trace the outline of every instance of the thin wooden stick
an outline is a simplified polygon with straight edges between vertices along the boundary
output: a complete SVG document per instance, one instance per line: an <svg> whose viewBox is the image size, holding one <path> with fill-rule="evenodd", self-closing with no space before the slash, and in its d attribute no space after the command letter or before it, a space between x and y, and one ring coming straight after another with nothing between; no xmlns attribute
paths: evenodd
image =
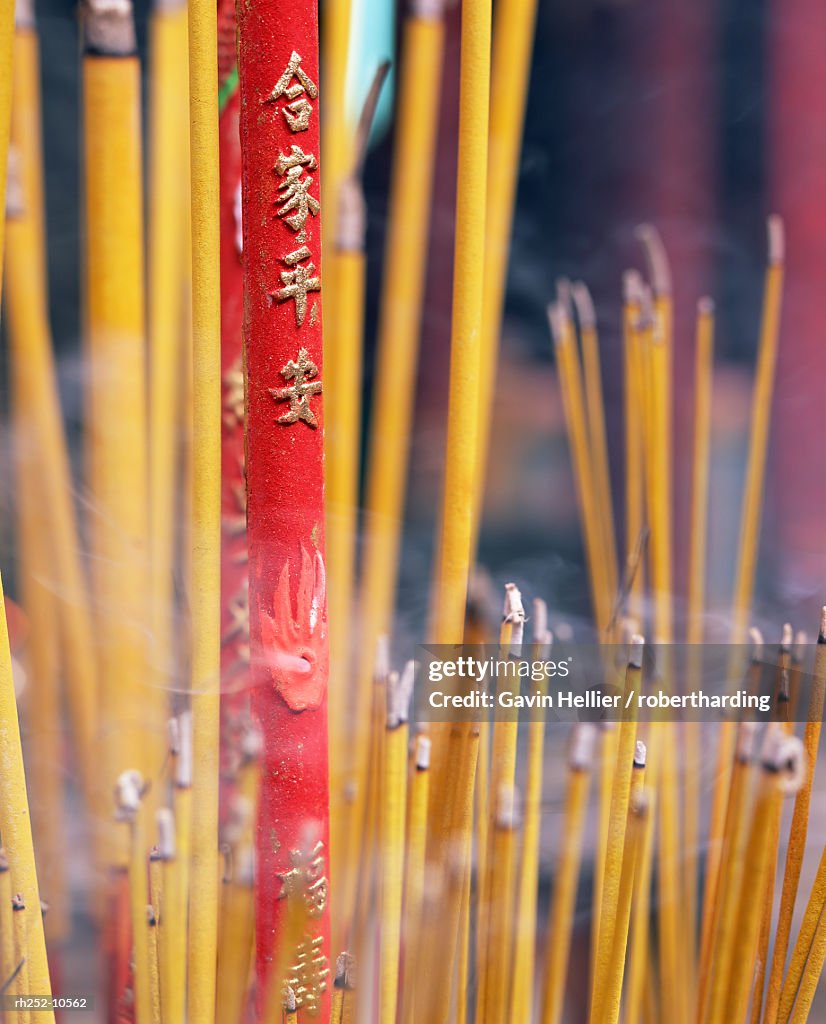
<svg viewBox="0 0 826 1024"><path fill-rule="evenodd" d="M49 942L64 940L69 930L69 913L63 851L63 795L62 766L56 752L62 741L58 602L54 596L52 514L44 485L44 412L39 407L41 388L31 371L53 372L47 315L44 252L38 37L32 23L19 23L26 6L19 6L15 36L14 87L11 140L15 157L9 171L9 195L16 194L21 202L17 209L7 211L5 276L14 435L14 461L18 499L15 510L17 515L18 584L30 631L26 652L29 697L33 711L27 724L33 756L29 760L34 834L39 875L49 892L53 911L48 920ZM89 756L77 735L80 777L87 799L85 763ZM68 700L76 710L79 702L71 692Z"/></svg>
<svg viewBox="0 0 826 1024"><path fill-rule="evenodd" d="M637 741L635 748L625 845L617 907L617 920L614 930L613 943L604 992L602 999L599 1020L614 1024L619 1020L623 978L633 893L636 882L637 867L645 839L645 816L647 812L647 800L644 793L646 750L644 743Z"/></svg>
<svg viewBox="0 0 826 1024"><path fill-rule="evenodd" d="M575 282L571 287L571 294L579 322L582 351L582 362L589 444L602 541L603 555L605 562L606 584L609 594L613 595L617 589L617 560L612 495L609 465L596 312L587 286L582 282Z"/></svg>
<svg viewBox="0 0 826 1024"><path fill-rule="evenodd" d="M547 312L555 349L560 386L572 458L572 464L585 545L591 588L591 596L597 627L601 633L609 619L609 597L604 575L605 568L601 559L601 542L597 512L597 500L588 449L587 429L581 377L577 356L572 322L565 303L559 302L549 305Z"/></svg>
<svg viewBox="0 0 826 1024"><path fill-rule="evenodd" d="M159 930L162 878L160 857L156 848L150 852L149 865L149 903L146 909L146 919L151 1013L150 1017L152 1024L162 1024L159 949Z"/></svg>
<svg viewBox="0 0 826 1024"><path fill-rule="evenodd" d="M414 741L413 766L408 791L407 828L405 847L405 861L403 939L405 948L404 965L404 978L401 1019L402 1024L414 1024L417 973L416 962L425 882L424 873L429 790L429 777L431 742L428 736L419 734Z"/></svg>
<svg viewBox="0 0 826 1024"><path fill-rule="evenodd" d="M496 4L494 11L490 121L487 160L487 192L485 208L484 285L481 327L479 342L481 367L479 392L478 467L474 493L474 554L480 524L493 410L493 401L510 250L510 244L531 65L531 54L534 38L537 0L505 0Z"/></svg>
<svg viewBox="0 0 826 1024"><path fill-rule="evenodd" d="M515 915L515 936L513 956L513 980L510 1005L511 1024L532 1020L533 1010L536 917L537 913L545 722L544 715L535 715L528 723L527 771L522 812L522 837L521 862L518 872L518 891ZM535 599L533 605L533 635L531 657L534 663L549 660L553 637L547 627L547 607L542 599ZM547 693L547 677L538 683L537 690L542 694Z"/></svg>
<svg viewBox="0 0 826 1024"><path fill-rule="evenodd" d="M90 528L97 635L100 712L104 794L112 793L119 774L138 769L144 777L153 777L163 760L164 692L147 684L147 575L148 535L142 162L140 120L140 72L131 2L116 9L90 2L85 12L83 71L85 154L85 314L89 388L86 433L87 469L92 506ZM107 862L123 869L128 862L127 832L111 828ZM113 809L109 798L104 820L113 821Z"/></svg>
<svg viewBox="0 0 826 1024"><path fill-rule="evenodd" d="M191 882L189 911L188 976L187 1000L189 1020L203 1024L214 1019L218 904L218 809L220 642L220 512L221 482L220 445L221 434L220 317L217 23L216 5L208 0L189 0L190 136L192 255L193 401L192 552L192 622L191 699L193 744Z"/></svg>
<svg viewBox="0 0 826 1024"><path fill-rule="evenodd" d="M772 835L771 822L784 793L781 783L780 772L789 772L792 780L785 784L785 791L802 782L802 744L794 737L783 736L781 728L775 723L769 724L763 746L761 781L745 850L745 866L739 895L735 931L737 950L732 960L727 985L724 1021L744 1020L753 977L763 902L754 896L764 892L770 865Z"/></svg>
<svg viewBox="0 0 826 1024"><path fill-rule="evenodd" d="M591 723L577 723L572 732L568 764L567 786L562 827L559 834L561 842L549 918L545 956L545 972L541 1022L545 1024L559 1024L562 1018L577 889L581 862L583 834L596 738L596 726Z"/></svg>
<svg viewBox="0 0 826 1024"><path fill-rule="evenodd" d="M645 520L644 497L644 432L643 385L639 333L642 282L637 271L627 271L623 278L623 353L625 472L625 553L627 559L636 546ZM644 572L640 564L631 586L629 597L629 612L640 621L643 614Z"/></svg>
<svg viewBox="0 0 826 1024"><path fill-rule="evenodd" d="M636 701L632 700L629 708L625 709L626 700L633 694L639 694L640 686L644 638L636 634L632 639L626 671L623 704L623 714L619 729L616 770L612 790L609 826L598 947L591 1005L591 1021L595 1024L600 1020L598 1013L606 983L616 924L623 855L636 736Z"/></svg>
<svg viewBox="0 0 826 1024"><path fill-rule="evenodd" d="M395 1021L397 1013L404 878L407 777L408 717L415 667L413 662L408 662L401 676L392 672L388 682L386 732L383 755L382 847L380 961L381 966L379 1011L381 1020Z"/></svg>
<svg viewBox="0 0 826 1024"><path fill-rule="evenodd" d="M826 606L821 611L815 666L811 678L811 689L804 738L807 769L806 780L796 796L787 850L778 920L775 932L772 960L763 1018L764 1024L777 1023L785 960L789 945L792 921L807 838L813 781L819 746L826 688Z"/></svg>
<svg viewBox="0 0 826 1024"><path fill-rule="evenodd" d="M9 867L12 892L20 894L26 909L20 911L26 937L26 966L29 976L29 991L41 995L51 995L51 989L33 846L16 702L5 613L0 618L0 830ZM44 1014L45 1024L54 1024L54 1013L48 1009ZM0 55L3 44L4 21L0 21ZM0 608L4 600L0 583Z"/></svg>

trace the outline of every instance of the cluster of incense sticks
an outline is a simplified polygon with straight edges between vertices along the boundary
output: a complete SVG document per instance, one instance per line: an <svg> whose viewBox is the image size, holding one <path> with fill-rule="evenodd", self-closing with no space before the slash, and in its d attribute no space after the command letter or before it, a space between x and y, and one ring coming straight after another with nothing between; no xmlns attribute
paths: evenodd
<svg viewBox="0 0 826 1024"><path fill-rule="evenodd" d="M540 717L410 723L422 686L414 660L397 665L394 621L439 122L445 27L443 0L412 0L400 35L393 159L373 391L363 403L367 202L361 185L372 119L388 68L379 66L359 118L350 119L344 99L353 28L349 0L324 0L320 50L317 4L302 0L159 0L150 15L147 119L131 0L88 0L82 8L83 474L75 480L59 401L48 309L38 34L32 0L0 0L0 182L7 200L0 228L14 456L15 597L0 618L0 1008L12 1022L93 1006L106 1024L239 1024L243 1021L540 1024L801 1024L810 1019L826 951L826 851L804 906L802 883L826 685L826 607L811 665L805 636L784 625L776 658L771 722L640 721L630 700L618 722L547 726ZM655 226L639 228L641 267L625 274L622 291L623 474L612 485L597 314L585 283L559 281L548 314L583 538L594 624L607 681L626 697L651 683L680 692L701 683L709 529L714 303L697 302L686 616L675 628L672 434L674 315L669 261ZM427 640L439 645L498 644L500 661L545 661L569 627L537 596L528 619L519 588L507 583L498 636L476 555L535 14L535 2L462 0L452 325L444 475ZM753 692L765 661L762 636L750 630L783 286L783 226L771 217L733 598L729 682ZM542 822L560 785L564 796L552 836ZM684 640L693 652L678 670L667 645ZM716 762L710 794L701 787L701 763ZM81 940L88 972L67 969ZM796 705L805 675L809 706ZM500 674L500 697L517 684ZM659 648L653 668L644 635Z"/></svg>

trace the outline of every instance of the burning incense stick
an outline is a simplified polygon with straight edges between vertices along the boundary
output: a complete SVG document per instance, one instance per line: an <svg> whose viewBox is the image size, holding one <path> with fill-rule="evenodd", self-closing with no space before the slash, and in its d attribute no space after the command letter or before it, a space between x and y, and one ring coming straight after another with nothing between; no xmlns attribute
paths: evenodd
<svg viewBox="0 0 826 1024"><path fill-rule="evenodd" d="M262 766L269 784L262 790L257 835L257 968L260 989L265 989L274 954L292 956L284 977L293 986L300 1012L329 1014L330 980L328 907L327 648L323 486L323 394L325 378L322 362L320 208L317 196L319 125L316 9L312 3L288 4L280 0L258 0L239 9L243 226L245 261L245 359L247 390L247 498L252 666L256 709L264 740ZM294 893L307 915L294 949L286 949L285 895Z"/></svg>
<svg viewBox="0 0 826 1024"><path fill-rule="evenodd" d="M220 422L220 279L217 30L216 6L206 0L189 0L189 23L193 375L192 564L192 654L191 658L192 760L192 829L187 1002L189 1019L205 1023L214 1019L218 900L218 799L220 659L220 513L221 503Z"/></svg>

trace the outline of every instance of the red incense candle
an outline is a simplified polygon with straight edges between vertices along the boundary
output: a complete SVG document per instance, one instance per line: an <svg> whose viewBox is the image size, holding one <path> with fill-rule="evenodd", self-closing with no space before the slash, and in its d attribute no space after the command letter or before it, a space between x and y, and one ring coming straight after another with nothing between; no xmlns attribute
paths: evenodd
<svg viewBox="0 0 826 1024"><path fill-rule="evenodd" d="M319 170L319 118L317 4L312 0L251 0L238 6L245 320L247 521L248 525L250 640L254 706L264 738L263 777L257 835L257 967L260 993L266 992L268 971L282 950L288 895L300 895L305 912L305 927L297 949L291 950L286 980L295 993L300 1020L327 1019L331 989L328 910L327 631L324 576L322 290Z"/></svg>

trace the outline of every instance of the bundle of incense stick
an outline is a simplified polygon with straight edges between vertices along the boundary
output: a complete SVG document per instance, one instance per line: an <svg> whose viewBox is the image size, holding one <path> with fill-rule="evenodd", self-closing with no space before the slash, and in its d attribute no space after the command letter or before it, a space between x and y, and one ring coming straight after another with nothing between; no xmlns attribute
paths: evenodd
<svg viewBox="0 0 826 1024"><path fill-rule="evenodd" d="M536 703L552 700L554 646L597 637L600 672L620 710L613 720L548 725L540 715L462 715L412 726L430 687L415 660L399 661L394 617L440 107L445 24L441 0L415 0L402 26L394 155L369 438L362 438L366 202L361 182L373 114L387 67L378 68L360 119L350 127L343 98L353 27L347 1L323 4L320 56L317 5L307 0L195 1L159 0L151 12L147 131L142 127L140 62L130 1L88 0L82 11L84 275L84 506L78 509L58 395L48 313L37 27L32 3L0 3L0 186L8 173L1 243L13 417L16 574L24 615L7 601L0 630L0 993L7 1018L27 1024L34 1011L98 1006L97 1020L151 1024L328 1021L643 1024L797 1024L816 1019L815 994L826 956L826 851L802 894L826 683L826 606L813 660L804 635L783 624L775 658L749 623L756 575L784 268L782 221L770 218L726 677L734 691L757 695L770 665L772 699L764 721L643 720L633 697L645 691L685 695L703 686L715 305L697 301L686 622L675 628L672 270L655 226L639 228L641 266L616 283L623 323L623 474L612 483L597 311L584 282L559 281L548 314L584 545L594 629L579 636L537 595L529 618L518 586L507 583L498 634L483 573L473 576L536 5L516 1L462 0L454 275L445 470L428 640L460 656L463 642L502 668L488 697L504 707L515 703L519 665L533 662ZM65 968L81 937L78 921L101 970L75 977ZM69 821L72 856L93 865L84 884L66 859ZM148 141L148 215L143 211L143 138ZM709 758L717 764L709 793L700 780ZM624 508L625 535L617 538L614 505ZM360 558L359 505L366 511Z"/></svg>

